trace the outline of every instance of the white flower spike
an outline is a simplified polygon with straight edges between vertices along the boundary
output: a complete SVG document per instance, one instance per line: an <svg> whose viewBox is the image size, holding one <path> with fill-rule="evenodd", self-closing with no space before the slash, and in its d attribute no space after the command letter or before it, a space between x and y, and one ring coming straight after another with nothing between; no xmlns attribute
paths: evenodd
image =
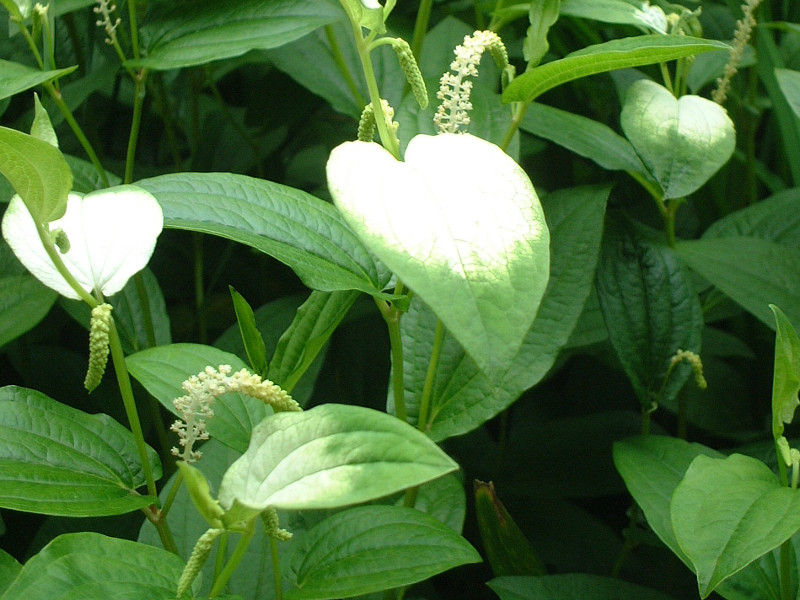
<svg viewBox="0 0 800 600"><path fill-rule="evenodd" d="M157 238L163 227L163 213L156 199L142 188L126 185L90 193L85 196L75 193L69 193L66 212L62 218L50 223L50 231L62 230L69 241L69 250L61 255L64 264L80 285L89 293L96 289L107 297L122 289L130 277L146 266L153 252ZM10 202L2 222L2 235L21 263L43 283L68 298L80 299L79 295L64 279L48 256L37 233L35 223L20 197L16 194Z"/></svg>

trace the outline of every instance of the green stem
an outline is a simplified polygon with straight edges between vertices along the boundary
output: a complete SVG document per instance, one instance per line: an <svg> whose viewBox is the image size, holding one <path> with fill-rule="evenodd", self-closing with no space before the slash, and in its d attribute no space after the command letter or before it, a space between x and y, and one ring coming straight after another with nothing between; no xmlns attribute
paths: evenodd
<svg viewBox="0 0 800 600"><path fill-rule="evenodd" d="M146 93L146 80L147 74L146 70L142 69L135 78L135 90L132 120L127 150L124 183L128 184L133 181L133 174L136 150L141 123L143 105Z"/></svg>
<svg viewBox="0 0 800 600"><path fill-rule="evenodd" d="M106 173L90 142L75 119L71 111L64 101L59 91L55 88L51 82L46 82L42 85L51 97L78 140L98 174L104 187L109 187L110 183Z"/></svg>
<svg viewBox="0 0 800 600"><path fill-rule="evenodd" d="M526 112L532 101L532 100L523 102L514 104L512 119L507 131L499 147L506 152L510 144L523 119Z"/></svg>
<svg viewBox="0 0 800 600"><path fill-rule="evenodd" d="M163 504L163 508L161 510L161 514L162 518L166 518L174 502L183 481L183 471L178 470L177 475L167 496Z"/></svg>
<svg viewBox="0 0 800 600"><path fill-rule="evenodd" d="M419 404L418 427L420 431L424 432L429 428L428 417L431 396L439 359L443 347L444 333L444 328L441 320L437 318L437 322L431 356Z"/></svg>
<svg viewBox="0 0 800 600"><path fill-rule="evenodd" d="M407 415L404 392L404 375L402 342L399 323L402 312L383 301L375 300L387 325L390 340L392 372L392 385L396 417L403 422L407 422Z"/></svg>
<svg viewBox="0 0 800 600"><path fill-rule="evenodd" d="M342 2L344 8L352 27L356 47L365 77L367 86L375 117L377 127L382 144L396 159L400 160L399 143L395 134L389 130L381 102L381 98L369 52L368 42L364 37L360 26L350 11L347 4Z"/></svg>
<svg viewBox="0 0 800 600"><path fill-rule="evenodd" d="M780 584L781 600L794 600L791 587L791 547L792 543L790 538L780 545L780 571L779 576Z"/></svg>
<svg viewBox="0 0 800 600"><path fill-rule="evenodd" d="M244 556L255 531L255 525L256 519L252 519L248 524L239 541L236 546L232 555L219 575L215 580L209 594L209 598L214 598L222 592Z"/></svg>
<svg viewBox="0 0 800 600"><path fill-rule="evenodd" d="M202 234L196 233L192 233L193 250L194 260L195 308L198 327L198 340L203 344L207 343L208 337L204 306L205 305L204 292L204 274L203 251L203 241Z"/></svg>
<svg viewBox="0 0 800 600"><path fill-rule="evenodd" d="M430 16L432 10L433 0L421 0L417 13L411 46L412 52L418 62L420 59L425 36L427 32Z"/></svg>
<svg viewBox="0 0 800 600"><path fill-rule="evenodd" d="M280 561L277 540L271 536L269 540L272 565L275 594L275 600L282 600L282 585Z"/></svg>
<svg viewBox="0 0 800 600"><path fill-rule="evenodd" d="M354 99L356 103L359 107L364 107L367 103L363 97L343 55L334 30L329 24L324 29L327 40L335 63Z"/></svg>
<svg viewBox="0 0 800 600"><path fill-rule="evenodd" d="M140 59L140 53L138 35L138 28L137 7L136 0L128 0L128 10L130 25L131 43L131 47L134 59Z"/></svg>

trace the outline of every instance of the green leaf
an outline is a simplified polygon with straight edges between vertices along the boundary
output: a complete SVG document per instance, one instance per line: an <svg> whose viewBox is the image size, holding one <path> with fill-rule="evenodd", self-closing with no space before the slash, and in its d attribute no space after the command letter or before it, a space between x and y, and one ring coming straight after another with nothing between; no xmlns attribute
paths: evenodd
<svg viewBox="0 0 800 600"><path fill-rule="evenodd" d="M777 193L752 205L729 214L712 223L703 234L703 239L734 237L753 237L787 246L800 250L800 211L796 210L800 199L800 188L791 188Z"/></svg>
<svg viewBox="0 0 800 600"><path fill-rule="evenodd" d="M581 18L589 19L606 23L626 25L633 25L645 31L651 31L665 35L667 31L667 18L662 8L656 5L651 6L648 1L636 0L563 0L560 14Z"/></svg>
<svg viewBox="0 0 800 600"><path fill-rule="evenodd" d="M46 81L52 81L71 73L77 69L78 65L71 67L47 71L40 70L18 63L4 60L0 60L0 100L10 97L16 94L37 86Z"/></svg>
<svg viewBox="0 0 800 600"><path fill-rule="evenodd" d="M266 349L264 340L257 328L254 313L250 305L242 295L231 286L229 286L239 329L246 353L252 369L256 373L261 375L265 373L267 368Z"/></svg>
<svg viewBox="0 0 800 600"><path fill-rule="evenodd" d="M670 514L670 503L675 489L682 480L692 461L700 455L722 458L722 454L705 446L676 438L650 435L632 438L615 443L613 447L614 462L628 489L636 503L642 510L652 530L670 550L688 566L692 565L678 543L673 530Z"/></svg>
<svg viewBox="0 0 800 600"><path fill-rule="evenodd" d="M800 341L795 330L781 309L774 305L769 305L775 317L776 325L772 401L772 420L773 436L776 441L783 435L784 425L792 422L796 408L800 405L798 394L800 390Z"/></svg>
<svg viewBox="0 0 800 600"><path fill-rule="evenodd" d="M25 333L41 321L48 313L57 298L58 294L43 285L31 275L26 274L7 277L0 277L0 348Z"/></svg>
<svg viewBox="0 0 800 600"><path fill-rule="evenodd" d="M274 48L295 40L319 28L342 18L341 7L331 0L299 0L287 3L279 0L241 0L233 4L194 0L167 8L142 27L142 36L147 42L147 57L127 63L130 67L166 70L199 65L218 60L239 56L251 50Z"/></svg>
<svg viewBox="0 0 800 600"><path fill-rule="evenodd" d="M34 119L31 128L31 135L36 138L46 142L57 148L59 147L57 136L54 129L47 112L42 105L37 94L34 94Z"/></svg>
<svg viewBox="0 0 800 600"><path fill-rule="evenodd" d="M503 600L670 600L672 597L649 588L617 579L582 573L572 573L542 577L522 576L510 576L494 578L486 584Z"/></svg>
<svg viewBox="0 0 800 600"><path fill-rule="evenodd" d="M704 599L724 580L784 542L800 529L800 497L795 490L781 485L772 471L759 460L739 454L734 454L722 460L701 455L695 458L673 495L671 505L671 519L676 539L695 568L700 596Z"/></svg>
<svg viewBox="0 0 800 600"><path fill-rule="evenodd" d="M622 128L644 163L661 186L664 199L683 197L697 190L729 160L735 148L735 133L733 123L720 105L707 99L692 95L684 95L677 99L663 86L647 79L635 81L627 90L620 119Z"/></svg>
<svg viewBox="0 0 800 600"><path fill-rule="evenodd" d="M665 386L665 378L670 368L671 359L679 349L699 353L703 323L702 309L690 281L688 271L670 249L660 244L648 241L631 227L620 222L610 221L604 238L597 277L597 289L601 307L612 345L643 407L649 407L654 402L673 399L683 386L692 371L688 363L675 366Z"/></svg>
<svg viewBox="0 0 800 600"><path fill-rule="evenodd" d="M353 16L355 21L359 26L381 34L386 33L384 22L384 7L376 0L372 0L371 5L377 5L377 8L370 8L361 0L343 0L342 4L346 7L346 11Z"/></svg>
<svg viewBox="0 0 800 600"><path fill-rule="evenodd" d="M72 175L67 164L58 149L49 144L30 135L0 126L0 173L5 176L22 199L36 223L47 223L63 216L66 211L67 195L72 187Z"/></svg>
<svg viewBox="0 0 800 600"><path fill-rule="evenodd" d="M563 58L540 66L514 79L503 93L503 103L518 101L530 102L545 92L564 83L593 74L668 61L705 52L730 48L721 42L677 35L647 35L613 40L584 48L570 54Z"/></svg>
<svg viewBox="0 0 800 600"><path fill-rule="evenodd" d="M228 470L220 486L219 499L224 508L230 509L235 502L255 513L269 506L281 509L315 509L340 507L372 500L432 480L456 469L458 465L423 434L392 416L359 406L325 404L304 412L283 412L269 417L254 429L250 446L245 454Z"/></svg>
<svg viewBox="0 0 800 600"><path fill-rule="evenodd" d="M332 150L327 169L329 185L334 201L354 230L376 255L396 273L399 279L433 309L447 328L483 370L505 368L518 349L529 328L547 284L549 272L549 236L536 193L525 172L497 146L468 134L442 134L435 136L419 135L410 142L402 163L377 144L365 142L347 142Z"/></svg>
<svg viewBox="0 0 800 600"><path fill-rule="evenodd" d="M90 415L61 404L39 392L13 386L0 387L0 506L21 511L64 516L100 516L122 514L155 503L155 498L139 495L135 490L146 483L133 436L127 429L106 415ZM160 462L154 451L147 449L154 475L158 478L161 474Z"/></svg>
<svg viewBox="0 0 800 600"><path fill-rule="evenodd" d="M482 561L480 556L465 539L434 518L415 509L391 506L365 506L347 510L329 517L308 532L292 551L288 577L295 586L286 590L286 600L322 600L351 597L413 584L460 565Z"/></svg>
<svg viewBox="0 0 800 600"><path fill-rule="evenodd" d="M532 0L528 11L529 25L523 45L523 55L530 68L539 64L549 49L549 44L547 40L547 34L550 28L558 19L561 0Z"/></svg>
<svg viewBox="0 0 800 600"><path fill-rule="evenodd" d="M242 559L227 586L228 593L237 595L247 600L261 600L274 598L274 583L269 539L264 536L263 527L255 527L256 531ZM206 521L200 517L187 491L187 486L180 485L172 503L167 520L181 557L190 555L197 540L208 528ZM203 447L203 458L194 465L207 477L212 490L217 490L224 472L241 454L211 438ZM204 565L197 592L197 598L207 598L215 575L215 560L208 560ZM281 527L286 527L298 537L307 529L301 515L280 513ZM148 521L141 525L138 541L161 548L161 543L157 531ZM161 503L165 502L176 479L175 473L163 488L160 495ZM230 559L238 540L235 536L230 536L224 554L225 559ZM289 544L277 544L282 559L288 550ZM312 513L302 513L313 519Z"/></svg>
<svg viewBox="0 0 800 600"><path fill-rule="evenodd" d="M800 305L796 302L800 295L800 250L762 240L746 237L704 239L680 242L676 246L676 252L690 267L769 327L775 328L774 314L769 308L770 303L781 306L793 324L800 327Z"/></svg>
<svg viewBox="0 0 800 600"><path fill-rule="evenodd" d="M582 116L538 103L533 103L529 107L520 125L521 129L539 137L549 140L593 161L607 170L621 170L650 176L630 142L604 124Z"/></svg>
<svg viewBox="0 0 800 600"><path fill-rule="evenodd" d="M209 346L183 343L150 348L126 357L126 364L131 374L168 410L178 416L172 401L186 393L180 388L183 381L203 371L208 366L231 365L233 373L247 366L236 356ZM207 420L207 429L211 437L242 453L247 449L252 428L272 411L262 401L237 393L228 393L216 399L214 406L214 417Z"/></svg>
<svg viewBox="0 0 800 600"><path fill-rule="evenodd" d="M546 571L539 560L530 542L514 521L496 494L493 483L486 483L475 480L474 483L476 516L485 553L495 576L514 575L545 575Z"/></svg>
<svg viewBox="0 0 800 600"><path fill-rule="evenodd" d="M606 187L585 187L562 190L550 194L545 204L545 213L551 236L551 274L549 283L533 324L516 356L505 369L493 374L482 373L459 345L447 334L433 387L428 432L435 441L465 433L479 426L506 408L525 390L536 384L552 366L576 323L592 287L603 224L606 199L610 190ZM429 309L414 301L409 311L400 322L404 346L406 402L409 415L414 419L418 414L418 403L427 370L435 328L435 318Z"/></svg>
<svg viewBox="0 0 800 600"><path fill-rule="evenodd" d="M16 561L13 557L4 551L0 549L0 596L8 588L18 575L22 568L22 565Z"/></svg>
<svg viewBox="0 0 800 600"><path fill-rule="evenodd" d="M278 341L270 366L269 375L270 379L288 391L292 390L317 357L358 296L358 292L351 291L339 292L321 292L313 291L309 297L297 310L295 318Z"/></svg>
<svg viewBox="0 0 800 600"><path fill-rule="evenodd" d="M466 509L466 493L459 472L443 476L419 487L414 508L423 512L435 518L457 533L461 533L464 525ZM394 505L404 506L405 494L401 494Z"/></svg>
<svg viewBox="0 0 800 600"><path fill-rule="evenodd" d="M220 173L190 173L167 175L141 181L136 184L151 192L162 205L165 227L212 234L246 244L263 252L290 266L309 288L325 291L356 289L373 294L380 293L389 278L332 205L295 188L240 175Z"/></svg>
<svg viewBox="0 0 800 600"><path fill-rule="evenodd" d="M777 83L784 95L790 107L797 117L800 118L800 72L788 69L780 68L775 68L774 72Z"/></svg>
<svg viewBox="0 0 800 600"><path fill-rule="evenodd" d="M175 597L176 586L184 565L180 558L162 549L125 540L108 537L94 533L78 533L59 536L26 563L17 578L0 598L0 600L17 600L24 598L39 600L47 598L63 600L71 599L96 600L104 598L124 598L128 600L165 600Z"/></svg>

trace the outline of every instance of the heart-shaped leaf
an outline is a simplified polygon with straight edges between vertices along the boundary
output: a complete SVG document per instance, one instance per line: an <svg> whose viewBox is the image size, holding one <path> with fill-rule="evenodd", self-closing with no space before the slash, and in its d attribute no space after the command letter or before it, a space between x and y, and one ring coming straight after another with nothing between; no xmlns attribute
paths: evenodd
<svg viewBox="0 0 800 600"><path fill-rule="evenodd" d="M331 194L350 225L367 245L396 275L428 304L483 371L503 367L515 355L534 318L549 278L549 235L537 195L525 172L497 146L468 134L443 134L436 136L418 135L409 142L404 163L397 160L377 143L348 142L334 149L326 167Z"/></svg>
<svg viewBox="0 0 800 600"><path fill-rule="evenodd" d="M672 525L678 543L694 567L701 597L705 598L723 581L763 555L777 547L800 530L800 495L796 490L780 485L774 473L762 461L739 454L734 454L724 459L712 458L702 455L696 457L673 494L670 508Z"/></svg>
<svg viewBox="0 0 800 600"><path fill-rule="evenodd" d="M729 160L735 147L735 133L733 124L726 112L720 105L698 96L686 95L677 99L664 87L650 80L640 80L631 85L626 95L621 115L621 127L649 170L661 185L665 199L683 197L698 189Z"/></svg>

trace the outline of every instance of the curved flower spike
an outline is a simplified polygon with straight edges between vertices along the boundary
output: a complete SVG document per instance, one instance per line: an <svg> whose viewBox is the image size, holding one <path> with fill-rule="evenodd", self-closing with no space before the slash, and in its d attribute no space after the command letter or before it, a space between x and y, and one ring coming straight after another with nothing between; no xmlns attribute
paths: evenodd
<svg viewBox="0 0 800 600"><path fill-rule="evenodd" d="M61 255L64 264L80 285L89 293L96 289L108 296L120 291L130 278L147 264L153 252L157 238L163 227L163 216L161 208L153 196L141 188L125 185L91 193L85 196L75 193L69 194L65 216L49 224L51 231L61 230L69 242L69 250ZM80 299L79 295L62 277L47 254L38 236L35 223L20 197L16 194L11 200L2 222L2 234L17 257L29 271L43 283L68 298Z"/></svg>

